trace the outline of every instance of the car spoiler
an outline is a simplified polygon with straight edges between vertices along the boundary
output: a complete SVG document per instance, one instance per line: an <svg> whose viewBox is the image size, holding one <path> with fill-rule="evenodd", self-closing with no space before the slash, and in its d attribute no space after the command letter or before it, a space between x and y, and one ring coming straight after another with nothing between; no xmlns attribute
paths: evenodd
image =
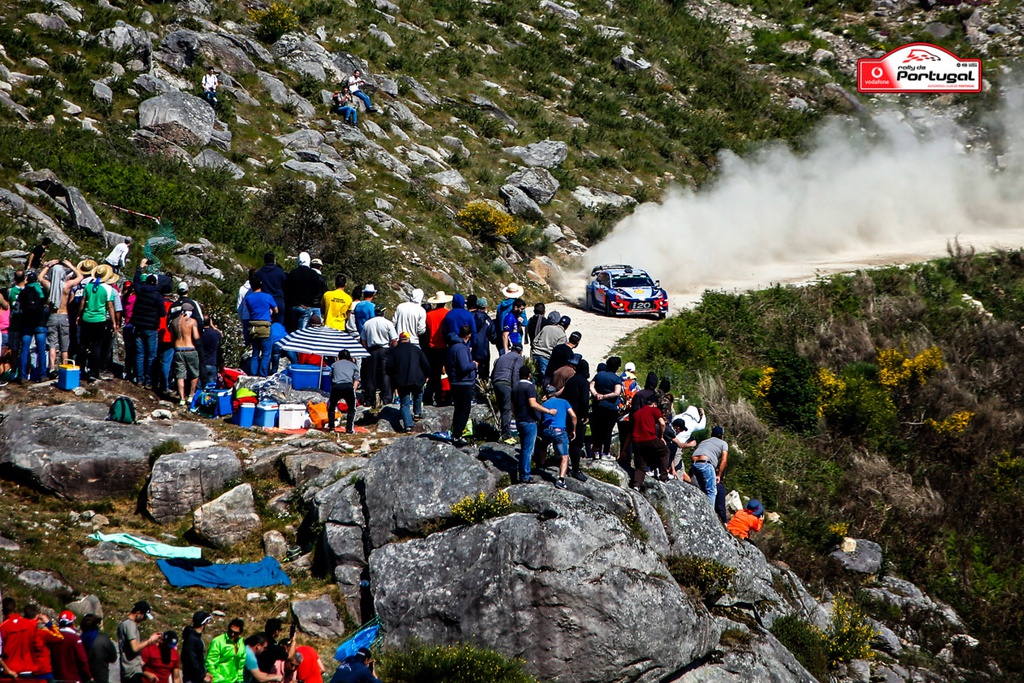
<svg viewBox="0 0 1024 683"><path fill-rule="evenodd" d="M594 267L591 272L592 277L596 275L600 271L610 269L621 269L629 271L633 271L633 267L631 265L623 264L611 264L607 265L599 265Z"/></svg>

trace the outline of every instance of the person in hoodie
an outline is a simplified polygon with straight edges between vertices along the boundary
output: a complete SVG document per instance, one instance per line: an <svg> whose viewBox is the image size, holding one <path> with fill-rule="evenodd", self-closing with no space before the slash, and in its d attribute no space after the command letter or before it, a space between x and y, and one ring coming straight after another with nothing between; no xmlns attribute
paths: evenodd
<svg viewBox="0 0 1024 683"><path fill-rule="evenodd" d="M476 334L477 330L475 318L466 308L466 300L463 295L458 293L453 296L452 303L452 307L445 317L442 324L442 332L446 340L451 338L453 334L461 338L460 330L464 327L468 327L471 333L471 337Z"/></svg>
<svg viewBox="0 0 1024 683"><path fill-rule="evenodd" d="M264 265L256 271L262 283L262 292L274 298L277 311L272 314L272 322L284 322L286 307L284 291L287 276L285 272L276 262L276 256L271 250L264 254Z"/></svg>
<svg viewBox="0 0 1024 683"><path fill-rule="evenodd" d="M398 305L392 321L399 334L406 332L410 337L410 343L418 347L420 343L419 338L427 332L426 318L426 312L422 305L424 294L423 290L417 288L412 291L408 301Z"/></svg>
<svg viewBox="0 0 1024 683"><path fill-rule="evenodd" d="M493 322L486 312L488 302L486 298L471 294L467 299L467 307L476 322L476 331L472 340L471 347L473 359L478 362L478 378L484 385L477 390L477 403L486 403L486 384L490 378L491 361L490 346L490 340L493 336Z"/></svg>
<svg viewBox="0 0 1024 683"><path fill-rule="evenodd" d="M311 267L310 255L306 252L301 252L298 257L298 265L287 275L284 285L284 292L289 314L286 326L289 331L306 328L314 315L323 316L320 307L326 290L322 276Z"/></svg>
<svg viewBox="0 0 1024 683"><path fill-rule="evenodd" d="M423 386L430 372L430 364L423 350L412 342L413 337L406 330L399 334L398 344L391 351L386 360L386 372L390 379L391 387L399 393L404 432L412 429L414 419L422 419L422 398Z"/></svg>
<svg viewBox="0 0 1024 683"><path fill-rule="evenodd" d="M212 615L204 611L198 611L193 614L191 626L187 626L183 629L179 649L182 678L183 683L210 683L212 676L206 671L206 650L202 635L207 624L212 621Z"/></svg>
<svg viewBox="0 0 1024 683"><path fill-rule="evenodd" d="M118 683L119 679L112 682L110 676L110 666L118 662L118 652L112 640L101 629L102 618L94 614L88 614L83 617L81 624L82 629L81 638L87 653L89 669L92 675L92 680L96 683Z"/></svg>
<svg viewBox="0 0 1024 683"><path fill-rule="evenodd" d="M454 408L451 433L453 442L456 446L466 445L463 435L470 416L476 381L477 362L472 359L471 351L468 345L473 333L471 327L463 325L456 334L449 338L450 345L447 357L446 365Z"/></svg>
<svg viewBox="0 0 1024 683"><path fill-rule="evenodd" d="M50 644L52 669L55 680L67 683L80 683L94 680L89 668L88 656L81 638L74 627L75 614L68 609L59 614L58 625L62 640Z"/></svg>

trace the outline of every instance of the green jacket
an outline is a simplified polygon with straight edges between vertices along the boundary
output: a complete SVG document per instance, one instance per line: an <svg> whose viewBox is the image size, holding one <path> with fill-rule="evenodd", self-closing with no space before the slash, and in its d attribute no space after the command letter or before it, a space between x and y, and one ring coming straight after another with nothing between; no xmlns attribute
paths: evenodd
<svg viewBox="0 0 1024 683"><path fill-rule="evenodd" d="M215 637L211 642L206 657L206 667L208 672L212 677L214 683L242 683L243 675L245 655L245 646L241 639L234 644L225 633Z"/></svg>

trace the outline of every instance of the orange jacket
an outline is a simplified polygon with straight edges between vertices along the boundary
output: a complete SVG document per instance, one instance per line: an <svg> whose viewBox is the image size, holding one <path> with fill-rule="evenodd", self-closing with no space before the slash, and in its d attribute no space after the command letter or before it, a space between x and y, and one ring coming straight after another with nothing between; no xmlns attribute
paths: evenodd
<svg viewBox="0 0 1024 683"><path fill-rule="evenodd" d="M750 533L760 531L763 525L763 519L754 515L746 509L737 512L728 523L727 528L733 535L741 539L745 539L749 538Z"/></svg>

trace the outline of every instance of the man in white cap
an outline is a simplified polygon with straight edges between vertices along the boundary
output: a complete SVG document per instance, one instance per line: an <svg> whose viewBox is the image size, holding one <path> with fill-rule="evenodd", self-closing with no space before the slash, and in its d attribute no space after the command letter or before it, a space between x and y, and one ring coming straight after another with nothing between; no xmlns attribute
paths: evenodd
<svg viewBox="0 0 1024 683"><path fill-rule="evenodd" d="M394 325L398 333L407 332L413 345L419 346L420 342L419 338L426 333L426 312L422 305L424 294L422 289L417 288L412 291L408 301L398 305L393 318Z"/></svg>
<svg viewBox="0 0 1024 683"><path fill-rule="evenodd" d="M357 329L357 333L361 338L365 323L376 315L375 308L373 301L376 294L376 289L374 284L366 284L362 291L362 300L354 306L353 313Z"/></svg>
<svg viewBox="0 0 1024 683"><path fill-rule="evenodd" d="M287 275L284 285L284 293L289 314L286 320L286 326L289 331L306 328L313 315L323 317L320 307L326 288L323 277L312 268L310 256L307 252L301 252L298 257L298 265Z"/></svg>

